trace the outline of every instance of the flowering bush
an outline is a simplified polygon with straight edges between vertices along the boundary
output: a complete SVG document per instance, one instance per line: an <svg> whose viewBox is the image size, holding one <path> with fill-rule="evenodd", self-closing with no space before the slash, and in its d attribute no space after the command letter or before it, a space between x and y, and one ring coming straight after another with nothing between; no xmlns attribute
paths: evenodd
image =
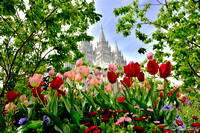
<svg viewBox="0 0 200 133"><path fill-rule="evenodd" d="M141 68L140 64L132 62L122 68L118 66L111 64L105 69L97 68L93 67L89 68L83 65L82 60L79 59L76 64L76 68L63 74L58 73L54 77L54 71L50 71L50 83L48 88L45 92L41 87L43 83L42 79L43 75L39 74L35 74L29 78L29 85L31 97L18 93L11 91L7 92L6 98L9 103L5 105L0 120L0 130L2 131L9 132L15 130L18 132L32 131L30 132L62 132L66 133L73 132L97 133L104 132L134 132L138 133L145 132L163 132L167 133L176 131L179 132L184 132L199 131L200 127L199 114L199 102L197 98L195 102L190 102L190 98L184 97L180 97L181 91L179 87L170 86L167 79L171 72L171 64L168 62L159 66L155 60L149 60L147 64L147 70L151 75L145 79L145 75ZM160 78L163 78L163 83L157 82L158 74L159 73ZM153 59L152 54L148 59Z"/></svg>

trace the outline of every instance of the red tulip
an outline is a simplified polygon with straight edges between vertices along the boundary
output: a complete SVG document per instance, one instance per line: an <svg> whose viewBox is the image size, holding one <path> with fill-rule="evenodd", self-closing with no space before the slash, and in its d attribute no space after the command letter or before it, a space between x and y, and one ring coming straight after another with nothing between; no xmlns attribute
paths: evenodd
<svg viewBox="0 0 200 133"><path fill-rule="evenodd" d="M117 75L112 71L108 71L107 73L107 77L110 83L113 84L114 84L119 76L119 73L117 73Z"/></svg>
<svg viewBox="0 0 200 133"><path fill-rule="evenodd" d="M57 96L59 100L61 96L61 95L65 95L65 92L61 90L58 89L57 92Z"/></svg>
<svg viewBox="0 0 200 133"><path fill-rule="evenodd" d="M147 69L151 75L153 75L157 74L159 68L158 64L159 63L154 60L149 60L147 64Z"/></svg>
<svg viewBox="0 0 200 133"><path fill-rule="evenodd" d="M164 95L164 92L162 91L161 90L159 95L160 99L162 99Z"/></svg>
<svg viewBox="0 0 200 133"><path fill-rule="evenodd" d="M171 64L172 63L168 62L164 64L162 64L160 65L159 70L159 74L161 78L167 78L170 74L172 69Z"/></svg>
<svg viewBox="0 0 200 133"><path fill-rule="evenodd" d="M139 72L138 76L137 77L140 82L143 82L144 80L144 73L143 72Z"/></svg>
<svg viewBox="0 0 200 133"><path fill-rule="evenodd" d="M127 65L123 67L124 73L125 73L127 77L137 77L141 69L139 64L137 61L136 63L132 62Z"/></svg>
<svg viewBox="0 0 200 133"><path fill-rule="evenodd" d="M125 98L124 97L120 97L116 99L118 99L118 102L124 102L125 100Z"/></svg>
<svg viewBox="0 0 200 133"><path fill-rule="evenodd" d="M54 89L58 90L59 88L63 83L63 79L58 77L56 77L51 81L50 86L53 90Z"/></svg>
<svg viewBox="0 0 200 133"><path fill-rule="evenodd" d="M130 88L132 83L132 79L131 79L128 77L124 77L122 81L121 79L120 81L124 86L124 87L128 86L126 87ZM126 85L125 86L125 84L126 84Z"/></svg>
<svg viewBox="0 0 200 133"><path fill-rule="evenodd" d="M173 91L172 89L169 93L168 98L171 97L171 96L173 92Z"/></svg>
<svg viewBox="0 0 200 133"><path fill-rule="evenodd" d="M38 97L38 95L40 99L43 103L47 103L45 99L44 100L44 96L45 95L41 94L43 90L42 89L41 87L44 82L43 80L38 87L32 89L32 86L29 84L30 89L32 90L33 94L34 97ZM37 90L37 94L36 92Z"/></svg>
<svg viewBox="0 0 200 133"><path fill-rule="evenodd" d="M20 94L21 93L16 93L12 90L13 91L8 91L6 95L6 100L9 102L14 102L14 101Z"/></svg>

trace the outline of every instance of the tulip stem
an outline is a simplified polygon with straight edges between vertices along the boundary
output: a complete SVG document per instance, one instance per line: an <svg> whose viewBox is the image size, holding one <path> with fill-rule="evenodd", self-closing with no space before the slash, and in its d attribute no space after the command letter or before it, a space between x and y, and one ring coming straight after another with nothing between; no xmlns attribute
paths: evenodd
<svg viewBox="0 0 200 133"><path fill-rule="evenodd" d="M42 104L45 110L48 112L48 111L45 106L41 99L40 98L38 94L37 89L34 88L36 92L36 94L39 100Z"/></svg>

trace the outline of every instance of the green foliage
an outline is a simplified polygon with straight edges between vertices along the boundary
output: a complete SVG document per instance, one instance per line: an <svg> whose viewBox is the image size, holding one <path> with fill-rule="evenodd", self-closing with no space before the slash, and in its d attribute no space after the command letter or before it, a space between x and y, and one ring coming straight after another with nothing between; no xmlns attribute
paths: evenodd
<svg viewBox="0 0 200 133"><path fill-rule="evenodd" d="M0 97L3 97L5 90L14 90L19 93L19 89L25 90L28 86L24 87L28 84L27 76L28 77L32 76L35 72L40 73L44 73L47 66L53 66L55 70L64 73L66 69L64 67L64 63L69 62L74 64L77 59L81 58L84 54L79 51L78 48L77 42L84 41L89 41L93 39L93 37L86 34L86 30L88 29L90 24L93 24L100 20L101 15L96 13L95 10L94 2L89 3L84 0L76 0L73 2L70 0L60 0L56 1L42 0L37 1L31 0L27 3L22 0L5 0L0 3L0 27L1 29L0 34L1 38L0 47L0 66L2 69L0 73L1 80L3 80L4 87Z"/></svg>
<svg viewBox="0 0 200 133"><path fill-rule="evenodd" d="M183 79L184 82L183 87L188 87L189 85L192 89L195 85L200 86L200 68L199 64L200 60L200 36L199 38L200 31L199 24L200 12L199 4L197 1L193 0L186 1L186 0L181 1L177 0L171 1L164 1L167 3L148 3L143 6L139 5L139 0L135 0L129 5L114 9L114 13L116 17L121 16L119 17L116 32L118 33L122 33L125 37L131 34L132 29L135 29L136 38L137 38L146 44L151 44L152 40L158 42L152 46L156 53L155 53L154 57L158 59L159 62L164 62L164 57L168 57L172 56L173 61L177 63L173 66L174 74L174 78L179 79ZM151 6L161 6L159 12L155 21L150 21L151 19L146 17L146 14ZM143 25L153 25L157 30L150 35L145 35L147 34L141 32ZM141 48L137 51L144 54L147 51L143 48ZM163 50L169 47L173 54L169 53Z"/></svg>

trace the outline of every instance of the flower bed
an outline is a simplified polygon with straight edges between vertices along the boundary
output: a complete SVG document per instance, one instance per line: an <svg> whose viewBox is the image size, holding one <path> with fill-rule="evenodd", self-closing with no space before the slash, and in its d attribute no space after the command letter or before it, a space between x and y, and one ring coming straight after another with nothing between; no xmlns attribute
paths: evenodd
<svg viewBox="0 0 200 133"><path fill-rule="evenodd" d="M6 132L16 131L17 132L59 132L70 133L68 132L102 133L121 132L119 133L132 132L140 133L145 132L161 132L165 133L178 132L198 133L200 129L199 99L192 98L192 101L189 97L181 96L181 88L170 86L167 79L171 72L171 63L169 62L158 65L158 63L149 56L149 60L147 64L147 71L151 74L146 80L139 63L130 62L129 64L123 67L123 71L115 65L111 64L105 69L98 68L100 69L93 68L91 72L88 67L83 65L81 60L77 61L75 69L67 72L62 75L58 72L55 77L53 69L49 73L50 79L51 81L47 90L43 90L41 87L44 82L42 80L44 75L36 74L29 78L29 87L33 96L29 97L13 91L8 91L6 97L7 103L4 107L3 112L3 116L0 117L0 130ZM155 79L160 78L164 80L162 84ZM119 75L123 75L122 80L119 81Z"/></svg>

